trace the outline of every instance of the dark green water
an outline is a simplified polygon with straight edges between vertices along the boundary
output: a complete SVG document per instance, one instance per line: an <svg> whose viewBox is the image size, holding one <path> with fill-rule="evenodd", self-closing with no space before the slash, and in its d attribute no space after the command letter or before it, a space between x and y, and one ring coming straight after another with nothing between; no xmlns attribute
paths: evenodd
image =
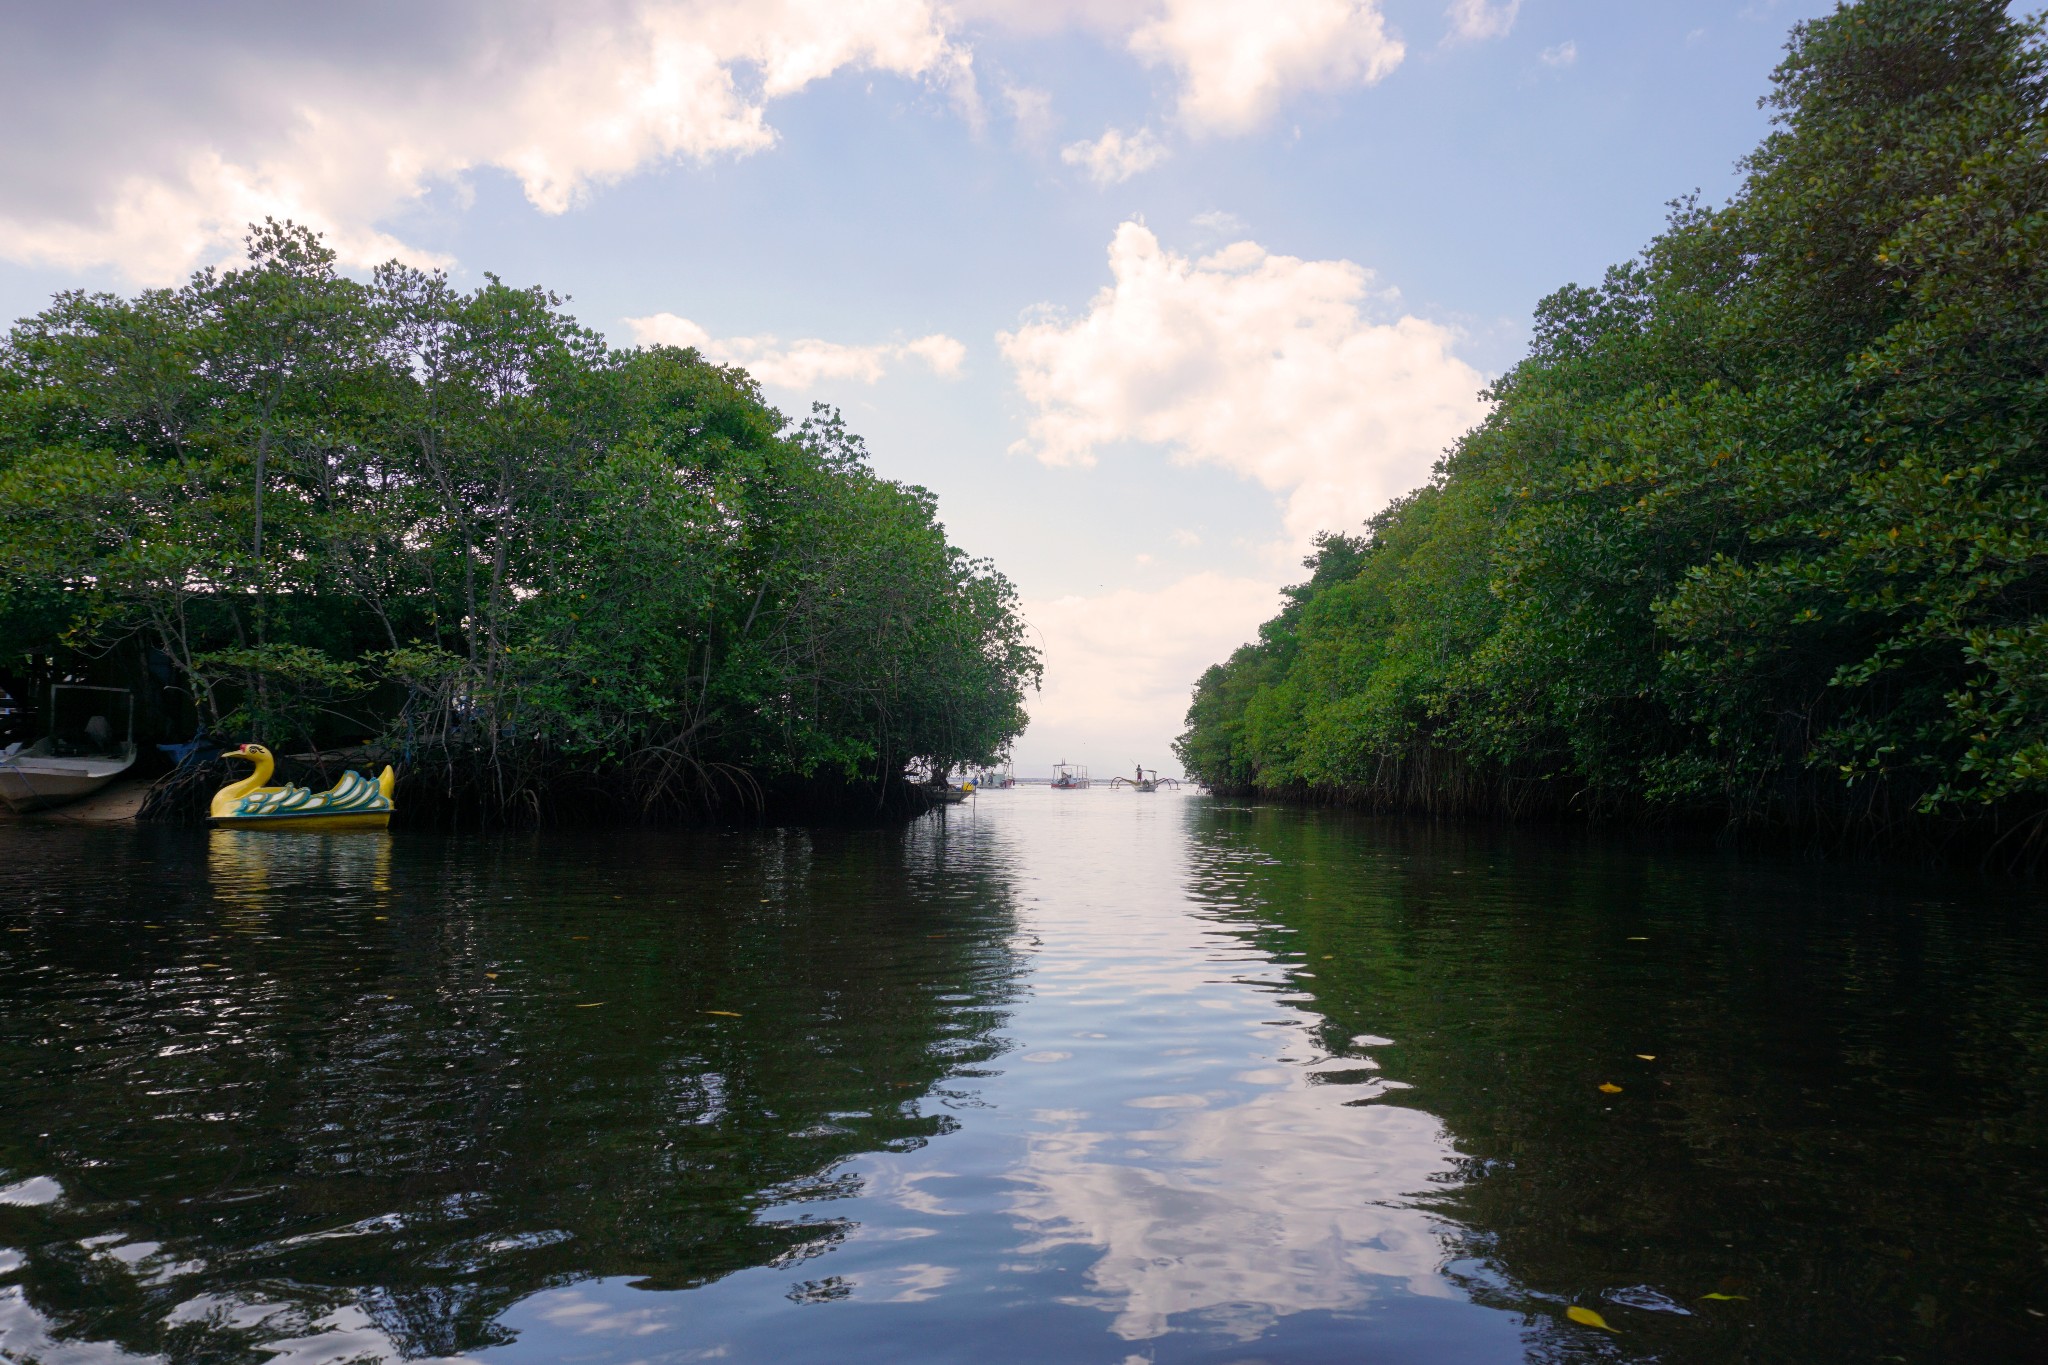
<svg viewBox="0 0 2048 1365"><path fill-rule="evenodd" d="M57 1365L121 1361L1008 1362L2004 1361L2048 1357L2048 921L2041 895L1958 878L1650 852L1550 835L1449 832L1172 796L1019 789L899 830L477 839L0 828L0 1358ZM1568 1320L1571 1305L1602 1313L1613 1334Z"/></svg>

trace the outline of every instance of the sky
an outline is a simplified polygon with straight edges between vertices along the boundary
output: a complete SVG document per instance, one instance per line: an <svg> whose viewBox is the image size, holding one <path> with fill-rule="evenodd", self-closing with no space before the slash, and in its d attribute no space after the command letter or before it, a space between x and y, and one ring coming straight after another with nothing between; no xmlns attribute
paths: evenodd
<svg viewBox="0 0 2048 1365"><path fill-rule="evenodd" d="M391 259L552 288L616 344L681 343L749 368L786 414L830 402L865 436L878 472L933 489L951 538L1016 582L1047 670L1015 757L1020 774L1042 775L1063 758L1109 773L1141 763L1170 773L1192 682L1271 616L1318 530L1347 530L1429 476L1434 460L1486 411L1480 390L1522 355L1537 301L1640 251L1680 194L1725 200L1768 122L1758 103L1792 24L1833 8L1816 0L468 0L0 1L0 311L20 318L66 287L133 292L236 257L249 221L288 216L323 231L352 273Z"/></svg>

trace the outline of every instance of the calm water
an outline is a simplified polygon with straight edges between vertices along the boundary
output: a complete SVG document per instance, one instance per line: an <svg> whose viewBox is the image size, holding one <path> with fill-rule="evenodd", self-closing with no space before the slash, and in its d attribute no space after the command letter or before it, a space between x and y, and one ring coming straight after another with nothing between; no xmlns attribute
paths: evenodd
<svg viewBox="0 0 2048 1365"><path fill-rule="evenodd" d="M57 1365L122 1361L1030 1362L2003 1361L2048 1353L2048 918L2040 896L1967 880L1641 851L1549 835L1449 832L1167 795L1001 792L901 830L476 839L0 828L0 1358ZM1568 1320L1571 1305L1602 1313L1614 1334Z"/></svg>

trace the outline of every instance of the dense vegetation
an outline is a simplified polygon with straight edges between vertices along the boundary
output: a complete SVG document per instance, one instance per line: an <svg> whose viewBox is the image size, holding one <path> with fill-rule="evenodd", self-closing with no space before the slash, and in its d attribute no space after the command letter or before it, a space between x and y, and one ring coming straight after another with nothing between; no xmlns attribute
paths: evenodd
<svg viewBox="0 0 2048 1365"><path fill-rule="evenodd" d="M2016 847L2040 840L2048 775L2048 118L2040 29L2010 19L2001 0L1866 0L1796 29L1769 98L1775 129L1746 162L1743 188L1724 208L1679 201L1665 234L1595 287L1565 287L1540 304L1530 355L1491 389L1492 415L1448 451L1433 481L1351 534L1326 535L1279 616L1198 684L1180 751L1190 770L1211 784L1431 810L1687 816L1844 831L1969 828Z"/></svg>
<svg viewBox="0 0 2048 1365"><path fill-rule="evenodd" d="M543 817L575 809L695 810L790 791L876 792L912 772L991 758L1023 727L1022 697L1038 670L1008 581L947 543L930 493L877 478L834 413L789 425L745 373L672 348L614 351L564 313L559 297L498 282L464 293L439 276L391 264L364 283L336 274L332 252L303 228L269 222L250 236L249 265L132 298L69 292L15 327L0 354L0 689L29 701L55 676L88 674L141 687L152 737L186 739L196 728L289 749L373 740L400 758L410 805L464 818Z"/></svg>

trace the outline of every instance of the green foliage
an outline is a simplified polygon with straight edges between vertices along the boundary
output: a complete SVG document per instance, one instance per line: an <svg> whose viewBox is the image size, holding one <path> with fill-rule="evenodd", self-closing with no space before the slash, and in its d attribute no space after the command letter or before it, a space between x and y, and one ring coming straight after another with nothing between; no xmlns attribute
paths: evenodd
<svg viewBox="0 0 2048 1365"><path fill-rule="evenodd" d="M1181 752L1191 771L1221 786L1319 789L1391 803L1513 806L1516 790L1583 811L1717 811L1735 820L1878 826L1912 815L2037 824L2048 780L2048 488L2048 114L2041 35L1993 0L1864 0L1796 29L1770 98L1775 130L1747 161L1744 187L1724 209L1680 200L1665 234L1596 287L1567 286L1539 306L1530 355L1493 388L1494 411L1447 455L1431 485L1378 517L1336 563L1326 542L1283 615L1198 685Z"/></svg>
<svg viewBox="0 0 2048 1365"><path fill-rule="evenodd" d="M389 264L363 283L340 276L320 239L290 224L267 223L250 235L250 265L130 299L70 292L14 329L0 355L0 643L14 660L78 659L132 639L162 652L200 725L294 745L377 738L446 780L431 785L489 816L546 810L565 786L677 807L788 780L870 783L994 757L1023 728L1023 695L1039 674L1008 582L947 543L930 493L877 478L834 413L792 427L744 372L671 347L615 352L563 313L559 297L497 281L463 294L440 276Z"/></svg>
<svg viewBox="0 0 2048 1365"><path fill-rule="evenodd" d="M258 728L278 740L313 746L331 716L348 725L353 719L337 706L364 690L363 669L358 660L339 660L306 645L274 642L258 646L207 650L193 660L217 696L236 680L260 679L263 686L244 690L242 706L222 719L224 730L253 734Z"/></svg>

